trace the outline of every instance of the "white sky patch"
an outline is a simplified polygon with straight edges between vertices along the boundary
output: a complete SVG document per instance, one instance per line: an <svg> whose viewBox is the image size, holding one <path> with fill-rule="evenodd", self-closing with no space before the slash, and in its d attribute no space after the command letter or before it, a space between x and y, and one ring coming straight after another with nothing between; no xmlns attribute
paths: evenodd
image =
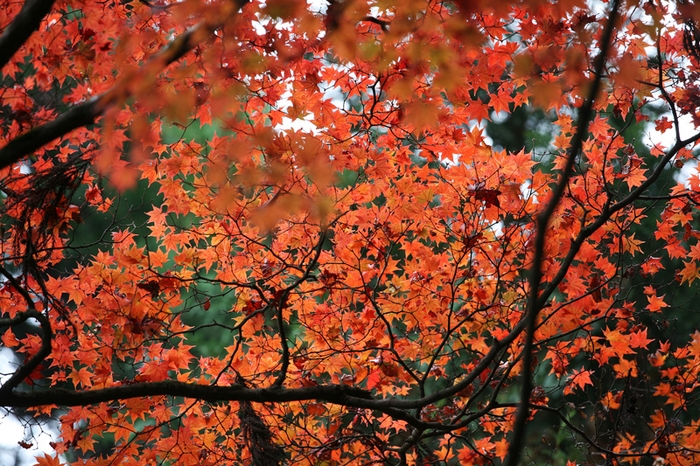
<svg viewBox="0 0 700 466"><path fill-rule="evenodd" d="M643 143L649 147L656 145L661 145L666 151L676 143L675 127L662 132L655 129L654 123L649 123ZM688 179L692 176L697 174L698 161L693 160L685 160L682 169L673 176L676 182L684 184L686 188L690 188L688 184ZM688 115L681 115L679 118L679 129L681 139L685 139L695 134L698 130L692 122L692 116ZM669 111L661 116L666 116L669 120L673 121L671 112Z"/></svg>
<svg viewBox="0 0 700 466"><path fill-rule="evenodd" d="M274 129L277 132L283 132L291 129L296 132L302 132L317 135L320 133L317 127L313 122L313 114L309 114L303 119L292 119L288 117L282 117L282 123L275 126Z"/></svg>
<svg viewBox="0 0 700 466"><path fill-rule="evenodd" d="M309 112L302 118L298 118L282 117L282 123L278 124L273 128L276 133L292 130L312 134L317 136L320 132L314 122L315 117L313 113ZM292 91L286 91L275 104L276 109L284 112L287 109L293 105L290 99L292 96Z"/></svg>
<svg viewBox="0 0 700 466"><path fill-rule="evenodd" d="M258 35L265 35L267 32L263 25L264 24L260 21L253 21L252 25L255 31Z"/></svg>
<svg viewBox="0 0 700 466"><path fill-rule="evenodd" d="M17 417L5 411L0 411L0 465L8 465L27 466L36 464L35 456L41 456L44 452L52 455L53 449L48 443L57 440L58 434L54 421L50 425L38 426L23 425ZM6 380L17 368L19 362L12 351L7 348L0 348L0 373L6 375L0 376L0 381ZM25 449L19 446L20 441L31 443L32 447Z"/></svg>
<svg viewBox="0 0 700 466"><path fill-rule="evenodd" d="M491 225L489 228L494 234L497 238L499 238L503 235L503 231L504 223L503 224L502 220Z"/></svg>
<svg viewBox="0 0 700 466"><path fill-rule="evenodd" d="M510 114L510 113L503 110L502 110L498 112L492 111L490 117L491 117L491 121L496 124L504 123L508 118Z"/></svg>
<svg viewBox="0 0 700 466"><path fill-rule="evenodd" d="M691 161L686 161L682 169L678 173L674 175L674 179L679 183L681 183L688 189L690 189L689 180L692 176L698 176L698 163L695 159Z"/></svg>
<svg viewBox="0 0 700 466"><path fill-rule="evenodd" d="M532 184L529 179L520 185L520 191L523 199L527 200L532 198L532 204L538 204L537 194L532 188Z"/></svg>

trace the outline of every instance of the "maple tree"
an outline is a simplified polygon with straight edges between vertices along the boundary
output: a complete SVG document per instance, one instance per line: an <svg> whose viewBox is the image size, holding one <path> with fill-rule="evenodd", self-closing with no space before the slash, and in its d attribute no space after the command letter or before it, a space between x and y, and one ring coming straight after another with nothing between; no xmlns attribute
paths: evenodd
<svg viewBox="0 0 700 466"><path fill-rule="evenodd" d="M592 6L581 0L463 1L353 0L307 3L294 0L85 1L0 0L0 142L2 245L0 301L2 344L19 357L0 383L0 407L37 418L57 417L61 435L37 464L372 464L519 464L537 461L538 447L552 435L532 428L553 425L569 439L570 464L697 464L700 460L700 332L692 327L693 309L675 299L696 284L700 263L697 221L700 183L693 152L700 137L700 6L691 0L604 1ZM505 150L492 143L485 129L489 122L526 108L538 109L557 131L542 149ZM626 127L647 124L664 138L627 141ZM143 223L121 205L128 192L142 193Z"/></svg>

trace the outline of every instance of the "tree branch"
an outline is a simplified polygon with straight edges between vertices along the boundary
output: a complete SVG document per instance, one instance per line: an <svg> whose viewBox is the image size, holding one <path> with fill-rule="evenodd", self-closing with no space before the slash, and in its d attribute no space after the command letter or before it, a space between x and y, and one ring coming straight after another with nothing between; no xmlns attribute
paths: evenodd
<svg viewBox="0 0 700 466"><path fill-rule="evenodd" d="M326 237L327 231L324 227L321 232L315 250L314 256L305 269L303 274L281 292L281 296L276 305L276 317L278 321L278 330L282 352L280 373L272 385L275 387L282 387L286 378L288 370L290 356L283 313L285 307L290 293L298 286L309 278L312 270L317 264L321 254Z"/></svg>
<svg viewBox="0 0 700 466"><path fill-rule="evenodd" d="M0 37L0 71L9 62L14 55L28 39L39 27L41 22L46 15L50 12L55 0L27 0L20 11L9 25L5 29Z"/></svg>
<svg viewBox="0 0 700 466"><path fill-rule="evenodd" d="M344 385L326 385L289 389L267 388L247 388L240 385L225 386L194 384L175 381L137 383L92 390L78 391L61 388L53 388L28 392L20 392L3 389L0 393L0 406L11 408L25 408L54 405L66 407L87 405L135 398L159 396L168 396L189 398L213 403L231 401L242 401L264 403L278 403L300 401L320 401L355 408L377 410L420 429L425 429L433 426L414 417L402 410L390 406L392 400L374 400L368 391ZM377 402L383 402L377 409Z"/></svg>
<svg viewBox="0 0 700 466"><path fill-rule="evenodd" d="M78 105L74 106L69 110L52 121L34 128L10 141L7 145L0 150L0 169L8 167L57 138L61 137L76 129L93 124L108 108L131 96L132 92L129 85L136 76L132 75L125 75L113 88ZM188 30L173 40L149 60L142 69L158 63L164 68L178 60L200 43L202 37L210 35L225 22L225 18L215 24L203 21ZM240 10L249 0L235 0L236 5Z"/></svg>
<svg viewBox="0 0 700 466"><path fill-rule="evenodd" d="M575 161L582 149L583 141L588 131L588 126L593 115L593 106L600 88L607 55L612 42L613 34L618 14L619 0L613 0L606 27L601 38L600 51L594 71L595 75L588 96L580 110L577 130L572 138L565 167L559 180L545 209L537 216L534 257L528 282L529 290L528 302L524 320L527 322L523 352L522 371L522 389L513 429L513 436L508 452L507 466L517 466L524 442L527 419L529 415L529 400L532 389L532 376L533 344L537 318L541 305L539 290L542 277L541 265L544 259L544 251L547 227L564 193L572 174Z"/></svg>
<svg viewBox="0 0 700 466"><path fill-rule="evenodd" d="M65 406L77 406L152 396L170 396L190 398L209 402L232 401L246 401L263 403L270 402L286 402L312 400L317 400L353 406L370 397L369 393L363 390L343 385L333 385L286 389L249 388L238 385L227 386L192 384L174 381L136 383L93 390L78 391L61 388L52 388L41 391L25 392L13 392L0 399L0 407L30 407L50 405Z"/></svg>

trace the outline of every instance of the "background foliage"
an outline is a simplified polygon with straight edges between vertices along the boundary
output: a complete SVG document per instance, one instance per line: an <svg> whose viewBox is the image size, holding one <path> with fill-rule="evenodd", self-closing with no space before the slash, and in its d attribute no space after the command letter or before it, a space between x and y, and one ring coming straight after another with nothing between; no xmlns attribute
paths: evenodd
<svg viewBox="0 0 700 466"><path fill-rule="evenodd" d="M1 246L0 329L3 346L16 356L0 380L0 406L29 423L57 419L61 432L38 464L531 464L698 464L698 400L700 340L694 303L700 258L697 223L699 179L694 153L699 125L700 6L689 0L628 2L340 1L81 2L0 0L0 132Z"/></svg>

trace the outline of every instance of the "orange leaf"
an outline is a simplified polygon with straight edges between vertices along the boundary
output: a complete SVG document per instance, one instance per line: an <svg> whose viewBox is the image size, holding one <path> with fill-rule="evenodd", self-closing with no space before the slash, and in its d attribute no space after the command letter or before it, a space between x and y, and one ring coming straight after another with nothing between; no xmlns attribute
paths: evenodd
<svg viewBox="0 0 700 466"><path fill-rule="evenodd" d="M573 372L568 378L567 385L564 390L564 394L568 394L572 393L574 388L584 389L586 385L593 385L591 378L592 371L588 370L580 369Z"/></svg>

